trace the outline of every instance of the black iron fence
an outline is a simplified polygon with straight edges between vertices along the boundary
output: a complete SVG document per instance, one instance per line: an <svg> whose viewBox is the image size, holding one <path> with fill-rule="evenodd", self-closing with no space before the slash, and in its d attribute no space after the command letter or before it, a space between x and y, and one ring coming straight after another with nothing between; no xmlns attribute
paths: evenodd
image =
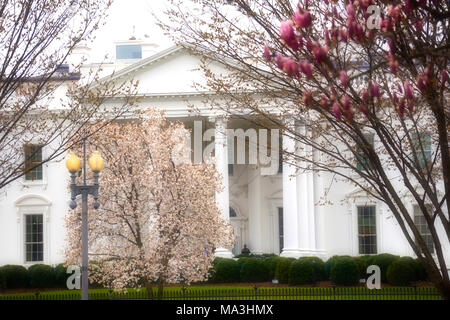
<svg viewBox="0 0 450 320"><path fill-rule="evenodd" d="M441 300L442 298L438 291L433 287L387 287L379 289L369 289L365 287L351 287L339 288L335 287L327 288L300 288L266 287L221 289L221 288L214 289L188 288L174 289L168 286L164 291L162 297L157 297L156 290L153 297L149 297L146 290L131 290L127 292L118 292L110 290L92 290L89 294L89 299L94 300L141 300L145 299L176 300ZM81 299L81 292L78 290L71 292L64 291L58 292L42 292L18 294L6 294L0 295L0 300L77 300Z"/></svg>

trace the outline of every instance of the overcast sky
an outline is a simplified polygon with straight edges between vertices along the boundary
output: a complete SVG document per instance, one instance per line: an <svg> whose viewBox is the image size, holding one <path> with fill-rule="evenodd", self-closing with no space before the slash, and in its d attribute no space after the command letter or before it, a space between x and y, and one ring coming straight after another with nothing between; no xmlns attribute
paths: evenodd
<svg viewBox="0 0 450 320"><path fill-rule="evenodd" d="M96 34L96 38L91 46L92 48L92 57L95 62L99 62L108 50L110 55L114 53L113 41L126 40L132 36L134 30L134 36L139 39L143 39L146 34L149 41L160 44L163 49L173 44L163 34L159 27L155 23L155 19L152 15L152 11L158 15L163 14L166 0L115 0L110 10L109 16L106 25L97 30Z"/></svg>

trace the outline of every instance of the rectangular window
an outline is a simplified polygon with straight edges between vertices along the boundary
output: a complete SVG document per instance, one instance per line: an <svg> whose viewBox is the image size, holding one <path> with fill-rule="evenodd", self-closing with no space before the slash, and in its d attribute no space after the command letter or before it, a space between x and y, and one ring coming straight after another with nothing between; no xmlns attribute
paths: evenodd
<svg viewBox="0 0 450 320"><path fill-rule="evenodd" d="M359 249L359 254L377 254L376 224L376 206L357 206L358 214L358 227Z"/></svg>
<svg viewBox="0 0 450 320"><path fill-rule="evenodd" d="M26 215L25 218L26 225L25 228L25 242L26 262L30 262L43 261L43 214L33 214L31 215Z"/></svg>
<svg viewBox="0 0 450 320"><path fill-rule="evenodd" d="M417 166L420 168L424 168L430 163L431 159L431 138L429 134L425 133L418 134L414 132L411 136L412 142L417 158Z"/></svg>
<svg viewBox="0 0 450 320"><path fill-rule="evenodd" d="M369 160L363 150L364 146L359 146L357 152L357 157L356 155L357 161L357 169L361 171L364 171L370 168L370 164ZM372 148L374 147L374 135L372 134L364 134L364 137Z"/></svg>
<svg viewBox="0 0 450 320"><path fill-rule="evenodd" d="M116 48L116 59L141 59L142 57L142 50L141 45L117 45Z"/></svg>
<svg viewBox="0 0 450 320"><path fill-rule="evenodd" d="M24 149L25 153L25 166L24 170L25 174L25 179L28 181L38 180L42 180L43 173L42 162L42 146L36 145L25 145Z"/></svg>
<svg viewBox="0 0 450 320"><path fill-rule="evenodd" d="M283 219L283 208L278 208L278 216L279 234L279 244L280 252L281 254L283 247L284 249L284 238Z"/></svg>
<svg viewBox="0 0 450 320"><path fill-rule="evenodd" d="M414 209L414 222L418 229L427 246L428 250L429 248L430 253L434 253L434 245L433 241L432 236L425 218L419 206L415 204ZM430 205L427 205L427 209L430 213L432 209ZM416 242L417 244L417 240L416 238Z"/></svg>

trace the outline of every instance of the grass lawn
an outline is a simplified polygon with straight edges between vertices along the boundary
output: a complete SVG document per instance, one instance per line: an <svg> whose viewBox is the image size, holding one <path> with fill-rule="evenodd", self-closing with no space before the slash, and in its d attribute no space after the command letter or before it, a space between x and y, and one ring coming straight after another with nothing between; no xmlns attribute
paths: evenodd
<svg viewBox="0 0 450 320"><path fill-rule="evenodd" d="M258 287L241 285L193 285L185 287L184 292L182 286L168 286L164 288L164 299L171 300L439 300L441 298L434 287L383 287L378 290L369 290L364 287L339 287L335 288L301 287ZM129 289L125 292L110 291L107 289L89 289L90 299L145 299L147 296L145 288L139 290L133 289ZM80 299L81 295L81 290L56 290L54 291L43 291L39 293L38 300L54 300ZM28 292L24 293L16 293L0 294L0 300L7 300L36 299L37 295L33 292Z"/></svg>

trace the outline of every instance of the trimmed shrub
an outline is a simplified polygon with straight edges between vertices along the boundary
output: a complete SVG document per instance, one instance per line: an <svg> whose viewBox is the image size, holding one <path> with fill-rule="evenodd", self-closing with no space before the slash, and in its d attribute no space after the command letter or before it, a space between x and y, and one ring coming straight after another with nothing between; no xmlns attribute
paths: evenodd
<svg viewBox="0 0 450 320"><path fill-rule="evenodd" d="M49 288L54 287L56 278L54 269L51 266L42 264L35 264L29 267L28 272L29 284L31 288Z"/></svg>
<svg viewBox="0 0 450 320"><path fill-rule="evenodd" d="M362 256L355 257L352 259L354 259L358 266L359 271L359 275L360 279L366 279L368 275L367 272L367 270L368 266L372 265L373 257L374 256L368 255L364 255Z"/></svg>
<svg viewBox="0 0 450 320"><path fill-rule="evenodd" d="M330 275L332 280L334 284L339 285L343 285L347 286L359 284L359 269L357 264L353 258L346 256L335 258L332 264Z"/></svg>
<svg viewBox="0 0 450 320"><path fill-rule="evenodd" d="M5 265L0 268L0 273L2 273L6 283L5 287L8 289L24 288L27 286L28 278L28 273L26 268L22 266L18 265Z"/></svg>
<svg viewBox="0 0 450 320"><path fill-rule="evenodd" d="M238 282L240 278L240 267L237 261L230 259L222 258L214 264L214 272L212 277L212 281L219 283L227 283Z"/></svg>
<svg viewBox="0 0 450 320"><path fill-rule="evenodd" d="M301 259L311 260L313 264L313 277L314 275L316 281L323 281L328 280L328 278L325 267L325 262L321 259L317 257L304 257Z"/></svg>
<svg viewBox="0 0 450 320"><path fill-rule="evenodd" d="M325 262L325 268L327 279L331 279L331 270L334 263L337 260L341 257L346 257L351 258L351 257L346 255L344 256L335 255L331 257Z"/></svg>
<svg viewBox="0 0 450 320"><path fill-rule="evenodd" d="M393 255L391 254L386 253L382 254L379 254L374 256L372 262L373 265L376 265L380 267L381 275L381 282L383 283L387 283L387 271L390 265L395 261L399 259L399 256Z"/></svg>
<svg viewBox="0 0 450 320"><path fill-rule="evenodd" d="M244 257L242 257L237 260L238 265L239 263L239 268L241 269L243 264L248 261L253 260L251 259L255 259L256 258L251 258L248 256Z"/></svg>
<svg viewBox="0 0 450 320"><path fill-rule="evenodd" d="M275 279L275 273L277 265L280 259L280 257L278 256L273 256L265 259L263 261L264 264L268 270L269 274L269 280L271 280Z"/></svg>
<svg viewBox="0 0 450 320"><path fill-rule="evenodd" d="M310 284L315 283L313 272L313 263L311 259L300 258L294 261L290 264L288 281L289 285Z"/></svg>
<svg viewBox="0 0 450 320"><path fill-rule="evenodd" d="M63 265L65 264L59 264L54 268L55 276L55 286L59 288L66 288L67 286L67 281L68 277L72 274L67 274L67 268Z"/></svg>
<svg viewBox="0 0 450 320"><path fill-rule="evenodd" d="M422 264L418 258L416 258L415 260L414 258L414 263L415 277L416 281L425 281L429 280L428 277L425 267Z"/></svg>
<svg viewBox="0 0 450 320"><path fill-rule="evenodd" d="M293 258L290 258L280 257L276 267L275 274L275 278L280 282L278 283L287 284L289 279L289 268L291 263L297 259Z"/></svg>
<svg viewBox="0 0 450 320"><path fill-rule="evenodd" d="M386 274L387 278L389 284L393 285L402 286L407 286L411 284L411 282L415 280L414 259L407 257L402 257L391 263L388 269Z"/></svg>
<svg viewBox="0 0 450 320"><path fill-rule="evenodd" d="M241 281L246 282L261 282L268 281L270 277L270 274L268 269L261 259L250 258L243 263L240 272L240 277Z"/></svg>

